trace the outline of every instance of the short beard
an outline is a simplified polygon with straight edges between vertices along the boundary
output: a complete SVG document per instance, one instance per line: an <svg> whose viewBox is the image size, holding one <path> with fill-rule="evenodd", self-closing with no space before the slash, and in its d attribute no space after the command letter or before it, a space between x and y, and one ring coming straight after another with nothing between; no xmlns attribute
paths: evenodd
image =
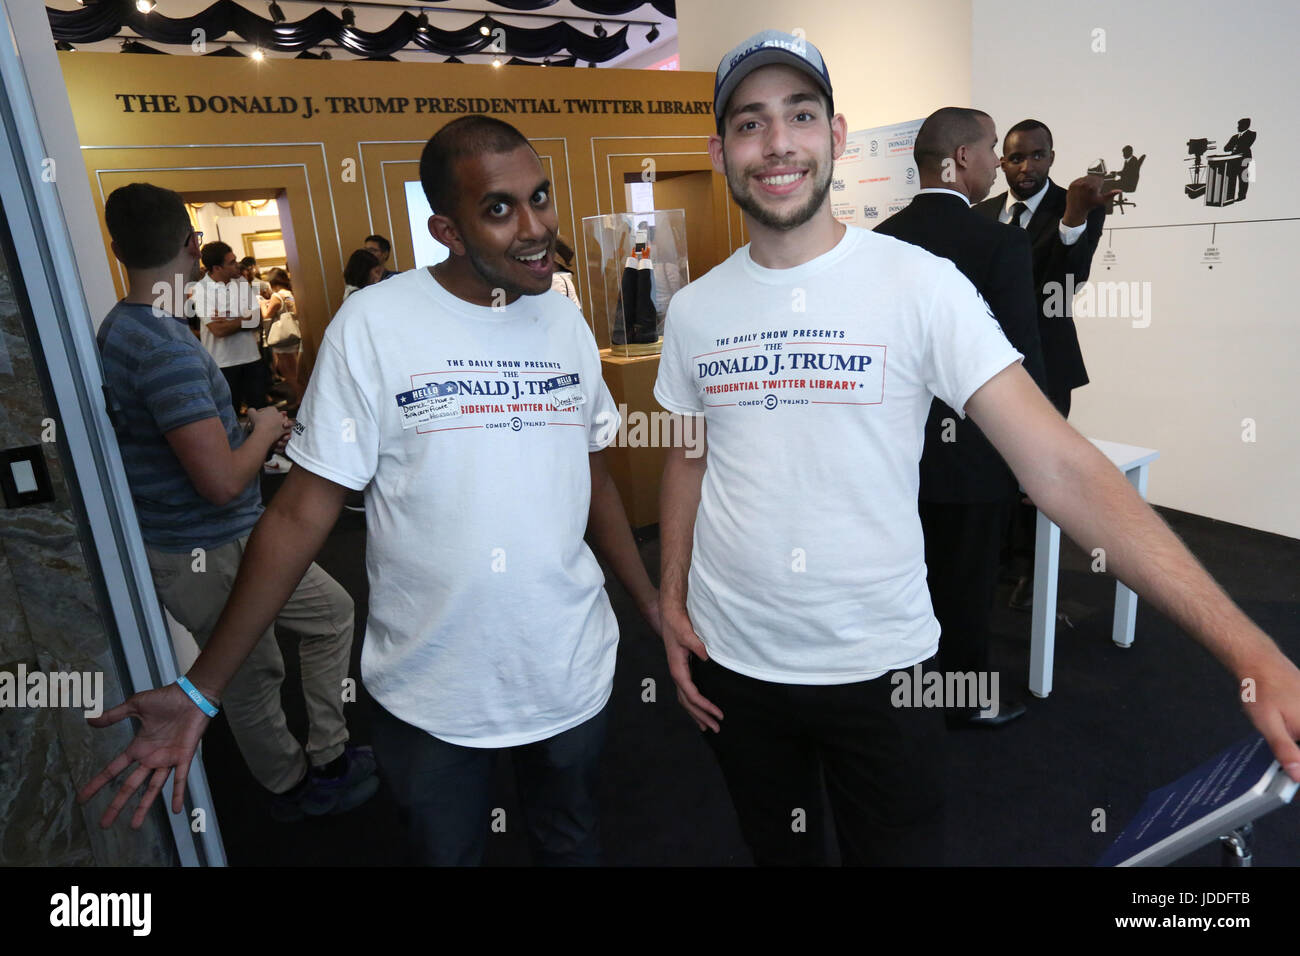
<svg viewBox="0 0 1300 956"><path fill-rule="evenodd" d="M790 231L809 221L823 205L829 192L833 173L833 160L823 166L819 165L811 171L814 175L812 193L806 205L784 215L779 215L763 207L750 191L747 177L737 174L726 160L724 155L724 169L733 200L748 215L763 226L780 231Z"/></svg>

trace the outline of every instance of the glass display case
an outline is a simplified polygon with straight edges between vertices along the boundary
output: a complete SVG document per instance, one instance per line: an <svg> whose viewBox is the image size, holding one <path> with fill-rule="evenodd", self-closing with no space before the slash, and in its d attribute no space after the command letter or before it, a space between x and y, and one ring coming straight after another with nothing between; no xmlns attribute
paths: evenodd
<svg viewBox="0 0 1300 956"><path fill-rule="evenodd" d="M606 321L612 354L624 356L657 355L661 348L665 316L671 296L690 281L686 239L685 210L676 209L646 212L609 214L583 219L585 258L593 321Z"/></svg>

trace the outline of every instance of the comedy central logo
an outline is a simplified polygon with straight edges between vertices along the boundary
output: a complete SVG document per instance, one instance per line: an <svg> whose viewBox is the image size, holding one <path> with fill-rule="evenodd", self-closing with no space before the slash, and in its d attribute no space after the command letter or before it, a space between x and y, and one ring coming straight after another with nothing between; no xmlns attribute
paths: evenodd
<svg viewBox="0 0 1300 956"><path fill-rule="evenodd" d="M769 393L764 397L763 404L766 409L771 410L776 408L778 404L778 398L773 394Z"/></svg>
<svg viewBox="0 0 1300 956"><path fill-rule="evenodd" d="M522 420L518 417L513 417L510 422L510 426L512 430L517 431L521 430L523 426Z"/></svg>

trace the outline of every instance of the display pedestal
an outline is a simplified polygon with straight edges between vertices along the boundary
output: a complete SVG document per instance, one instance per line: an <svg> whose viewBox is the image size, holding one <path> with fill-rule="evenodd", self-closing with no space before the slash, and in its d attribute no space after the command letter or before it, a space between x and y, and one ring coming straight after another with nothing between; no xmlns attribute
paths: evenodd
<svg viewBox="0 0 1300 956"><path fill-rule="evenodd" d="M660 488L666 450L661 447L627 447L631 424L642 418L654 421L656 412L661 418L668 414L652 396L659 365L659 355L628 357L612 354L610 349L602 349L601 356L603 377L624 420L618 436L607 450L609 469L622 498L629 522L633 528L657 524ZM639 434L659 435L660 428L641 428Z"/></svg>

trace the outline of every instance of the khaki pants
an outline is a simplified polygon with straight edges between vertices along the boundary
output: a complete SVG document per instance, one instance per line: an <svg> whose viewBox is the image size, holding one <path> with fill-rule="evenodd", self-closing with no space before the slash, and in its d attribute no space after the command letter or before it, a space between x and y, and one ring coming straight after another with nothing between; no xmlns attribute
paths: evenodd
<svg viewBox="0 0 1300 956"><path fill-rule="evenodd" d="M353 632L353 601L344 589L313 562L275 621L299 636L300 666L309 727L306 750L287 728L279 693L285 672L273 625L263 634L227 688L221 704L245 762L259 783L279 794L301 782L310 764L320 768L343 753L348 737L343 711L343 681L347 676ZM190 553L168 553L145 547L159 598L172 616L192 633L200 648L205 647L230 594L248 539L242 538L206 552L201 560Z"/></svg>

